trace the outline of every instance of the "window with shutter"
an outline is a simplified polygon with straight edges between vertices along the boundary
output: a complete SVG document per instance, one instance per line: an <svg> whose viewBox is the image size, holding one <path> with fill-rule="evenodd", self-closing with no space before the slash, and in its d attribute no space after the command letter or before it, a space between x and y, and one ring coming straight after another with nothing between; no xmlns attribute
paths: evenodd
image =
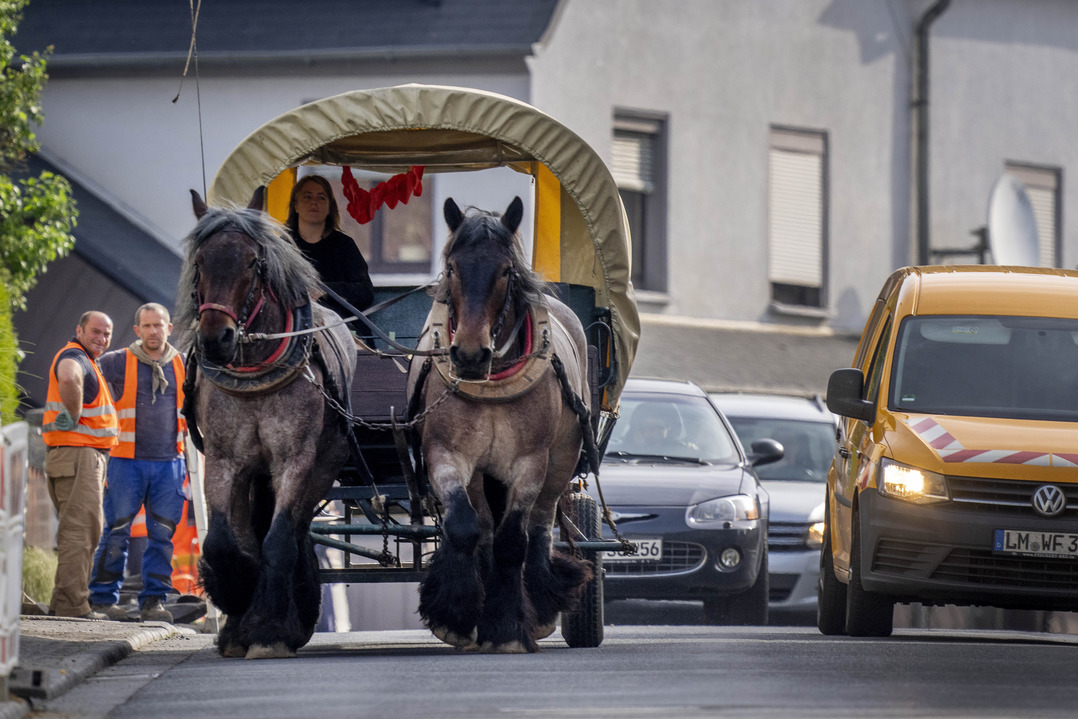
<svg viewBox="0 0 1078 719"><path fill-rule="evenodd" d="M1038 233L1039 249L1038 256L1040 266L1057 267L1061 265L1059 226L1059 206L1058 199L1061 173L1060 169L1030 166L1014 163L1006 163L1005 171L1020 180L1024 185L1032 206Z"/></svg>
<svg viewBox="0 0 1078 719"><path fill-rule="evenodd" d="M822 133L787 129L771 128L769 163L768 246L768 279L771 284L773 302L783 305L822 307L825 282L826 232L826 136Z"/></svg>
<svg viewBox="0 0 1078 719"><path fill-rule="evenodd" d="M666 217L665 146L665 118L657 116L617 112L614 119L611 158L611 172L619 189L629 223L632 267L631 278L635 287L640 290L662 292L667 290L667 253L665 233Z"/></svg>

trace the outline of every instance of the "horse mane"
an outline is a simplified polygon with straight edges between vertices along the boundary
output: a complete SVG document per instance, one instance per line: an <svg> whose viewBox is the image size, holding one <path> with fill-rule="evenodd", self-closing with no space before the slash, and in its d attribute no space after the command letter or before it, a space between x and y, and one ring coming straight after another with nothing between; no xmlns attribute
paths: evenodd
<svg viewBox="0 0 1078 719"><path fill-rule="evenodd" d="M466 249L487 239L492 238L507 251L517 280L513 285L519 309L545 304L547 284L532 268L528 262L521 246L519 233L512 233L501 223L500 214L469 206L465 211L466 218L455 233L451 233L442 254L443 267L453 252L459 249ZM449 285L447 277L442 273L432 293L435 301L449 302Z"/></svg>
<svg viewBox="0 0 1078 719"><path fill-rule="evenodd" d="M222 232L237 232L250 237L261 248L266 282L281 303L288 308L300 307L310 301L312 293L316 296L321 295L319 274L295 245L287 228L271 216L261 211L230 205L226 207L210 207L185 239L185 260L179 281L175 322L177 328L182 332L197 324L198 312L194 291L196 277L194 258L199 249L213 236Z"/></svg>

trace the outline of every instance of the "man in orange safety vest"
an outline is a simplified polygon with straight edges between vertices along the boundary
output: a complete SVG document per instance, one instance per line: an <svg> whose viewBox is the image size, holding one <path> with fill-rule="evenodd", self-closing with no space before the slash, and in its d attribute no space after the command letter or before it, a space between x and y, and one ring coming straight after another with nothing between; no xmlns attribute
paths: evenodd
<svg viewBox="0 0 1078 719"><path fill-rule="evenodd" d="M102 533L102 492L110 448L117 442L118 422L110 391L97 362L111 342L113 323L107 315L98 311L88 311L81 316L73 338L55 356L49 372L42 435L46 448L45 470L50 498L58 512L57 544L58 560L53 593L50 602L50 614L91 619L107 619L90 608L88 585L93 548Z"/></svg>

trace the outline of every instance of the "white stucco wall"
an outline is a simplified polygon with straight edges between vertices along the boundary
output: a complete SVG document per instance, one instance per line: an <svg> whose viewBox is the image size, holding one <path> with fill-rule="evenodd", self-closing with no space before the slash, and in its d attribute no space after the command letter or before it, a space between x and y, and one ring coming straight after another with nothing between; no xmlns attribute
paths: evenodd
<svg viewBox="0 0 1078 719"><path fill-rule="evenodd" d="M874 247L855 258L843 252L831 252L831 306L837 306L840 324L861 324L860 311L892 264L891 242L907 235L906 208L896 216L895 203L906 203L905 117L896 116L893 99L907 79L886 7L881 3L792 0L723 1L709 0L622 0L615 15L605 3L569 0L549 41L533 63L533 102L575 128L609 160L612 113L619 108L669 113L669 192L668 233L670 313L719 319L764 320L768 318L767 243L767 176L769 127L779 125L826 131L831 149L831 242L833 247L864 247L869 237Z"/></svg>
<svg viewBox="0 0 1078 719"><path fill-rule="evenodd" d="M1074 118L1078 117L1078 5L1068 0L1045 0L1023 4L1006 0L959 0L937 23L933 31L932 82L932 235L940 245L971 245L970 231L986 224L989 193L1008 161L1062 169L1062 267L1074 269L1078 261L1078 189L1073 180L1078 167L1078 145L1075 141Z"/></svg>
<svg viewBox="0 0 1078 719"><path fill-rule="evenodd" d="M805 325L859 331L883 280L892 269L915 261L911 200L911 142L910 69L916 21L933 0L564 0L555 23L525 70L450 63L370 64L346 73L306 67L271 77L202 71L200 91L207 181L233 146L264 121L307 100L352 89L415 82L469 85L524 99L566 123L609 160L612 119L616 109L665 113L669 118L668 300L663 313L716 320ZM1078 109L1078 6L1071 0L953 0L931 34L931 234L934 247L973 244L969 231L984 224L988 194L1007 160L1062 168L1063 266L1078 264L1078 232L1073 217L1078 191L1068 177L1078 163L1071 122ZM49 155L84 175L176 242L192 227L187 189L203 187L195 83L188 77L178 103L170 103L180 83L177 76L52 79L45 93L46 122L39 135ZM829 144L827 306L823 317L795 317L771 312L767 272L768 132L773 125L826 131ZM493 179L438 184L435 203L451 193L461 202L500 209L517 189ZM442 234L438 209L434 236Z"/></svg>
<svg viewBox="0 0 1078 719"><path fill-rule="evenodd" d="M534 103L575 128L609 160L611 121L616 108L668 113L670 138L668 237L670 300L665 313L709 318L801 324L819 322L769 313L767 270L767 140L770 125L826 131L829 140L828 325L859 331L883 280L892 269L917 261L911 202L911 65L917 18L931 5L930 0L752 0L621 0L616 6L584 0L568 0L549 40L532 62ZM1063 266L1078 262L1072 207L1078 199L1066 176L1078 163L1070 120L1078 108L1078 6L1068 0L954 0L931 32L930 235L933 248L973 245L969 231L984 224L989 191L1008 160L1063 168Z"/></svg>
<svg viewBox="0 0 1078 719"><path fill-rule="evenodd" d="M53 79L47 86L44 101L46 120L38 135L47 154L103 189L108 195L142 217L176 246L194 225L188 189L195 189L204 195L202 161L205 157L205 184L209 183L220 164L240 141L264 123L302 103L347 91L416 82L436 84L462 84L460 74L342 75L307 72L284 77L215 77L204 72L197 89L192 76L185 80L178 103L171 102L179 87L178 77L81 79ZM478 179L457 179L438 185L436 202L452 193L463 204L487 204L487 187L506 187L501 183ZM528 82L519 74L467 76L467 85L527 100ZM504 206L511 200L511 185L489 199ZM435 211L436 227L441 227L441 210ZM202 136L199 131L199 100L201 105Z"/></svg>

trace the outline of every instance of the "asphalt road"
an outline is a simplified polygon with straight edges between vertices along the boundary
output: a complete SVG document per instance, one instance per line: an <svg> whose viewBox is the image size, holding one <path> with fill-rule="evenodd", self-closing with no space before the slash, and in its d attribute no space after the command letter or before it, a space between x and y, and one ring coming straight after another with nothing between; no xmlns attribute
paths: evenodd
<svg viewBox="0 0 1078 719"><path fill-rule="evenodd" d="M424 630L318 634L296 659L253 661L220 659L206 634L158 641L84 683L30 716L75 719L107 716L122 719L184 718L261 719L356 717L430 718L535 717L541 719L663 717L993 717L1073 717L1078 703L1078 684L1072 679L1078 662L1078 637L1017 632L901 630L888 640L826 638L810 627L723 628L687 624L658 626L608 625L604 642L596 649L569 649L557 634L541 642L542 652L532 655L486 655L460 652L440 644Z"/></svg>

